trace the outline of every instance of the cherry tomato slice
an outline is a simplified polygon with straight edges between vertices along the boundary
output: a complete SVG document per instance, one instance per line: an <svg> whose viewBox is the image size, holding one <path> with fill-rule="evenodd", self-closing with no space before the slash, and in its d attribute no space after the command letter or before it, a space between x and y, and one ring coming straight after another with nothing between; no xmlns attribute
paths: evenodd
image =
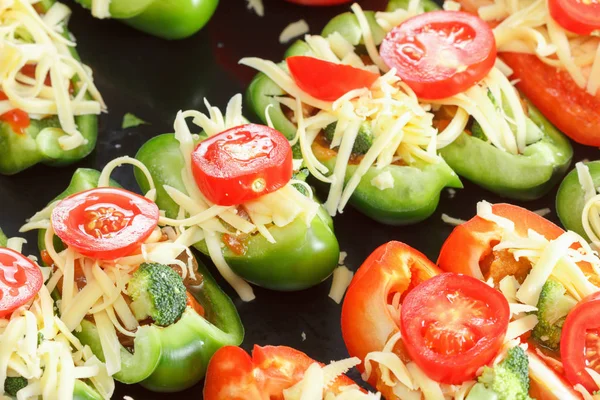
<svg viewBox="0 0 600 400"><path fill-rule="evenodd" d="M411 87L418 97L425 99L441 99L461 93L485 77L494 65L496 57L496 47L493 33L486 23L478 17L465 12L443 11L433 11L410 18L390 31L384 39L380 47L380 53L383 60L390 68L395 68L399 77Z"/></svg>
<svg viewBox="0 0 600 400"><path fill-rule="evenodd" d="M23 134L25 130L29 127L30 123L30 119L29 114L22 110L18 109L14 109L4 113L0 115L0 120L4 121L9 124L14 132L18 133Z"/></svg>
<svg viewBox="0 0 600 400"><path fill-rule="evenodd" d="M102 260L113 260L131 254L142 243L146 240L157 226L159 217L159 210L156 204L146 198L126 190L118 188L104 187L89 190L72 195L59 202L54 209L51 218L52 226L56 234L63 242L83 255Z"/></svg>
<svg viewBox="0 0 600 400"><path fill-rule="evenodd" d="M201 142L192 154L192 169L197 185L206 198L214 204L226 206L238 205L279 189L289 182L293 174L292 151L289 143L285 136L279 132L266 126L254 124L248 124L224 131Z"/></svg>
<svg viewBox="0 0 600 400"><path fill-rule="evenodd" d="M347 65L334 63L307 56L294 56L286 59L287 65L291 75L298 86L305 92L318 99L326 101L334 101L350 91L355 89L368 88L379 78L378 74L368 71Z"/></svg>
<svg viewBox="0 0 600 400"><path fill-rule="evenodd" d="M4 248L0 248L0 318L7 316L13 311L19 307L29 302L39 291L43 283L43 277L40 268L33 261L19 253L10 249Z"/></svg>
<svg viewBox="0 0 600 400"><path fill-rule="evenodd" d="M593 31L600 30L600 1L596 0L548 0L548 7L552 18L565 29L571 32L581 35L590 35Z"/></svg>
<svg viewBox="0 0 600 400"><path fill-rule="evenodd" d="M580 301L571 311L568 315L563 326L560 347L560 351L566 377L572 385L581 384L591 393L600 389L585 368L589 368L600 373L600 320L598 316L600 312L600 293L595 293Z"/></svg>
<svg viewBox="0 0 600 400"><path fill-rule="evenodd" d="M450 384L458 384L476 377L477 370L491 361L497 354L503 342L508 326L510 315L508 302L502 294L481 281L469 276L451 273L445 273L425 281L408 293L402 303L401 320L402 337L408 352L416 364L432 379L438 382Z"/></svg>
<svg viewBox="0 0 600 400"><path fill-rule="evenodd" d="M251 357L243 349L233 346L225 346L218 350L210 360L207 370L203 394L205 400L283 400L283 391L291 387L302 379L306 370L315 361L302 352L286 346L259 346L255 345ZM330 387L332 391L338 392L338 388L355 384L352 380L344 375L340 375Z"/></svg>

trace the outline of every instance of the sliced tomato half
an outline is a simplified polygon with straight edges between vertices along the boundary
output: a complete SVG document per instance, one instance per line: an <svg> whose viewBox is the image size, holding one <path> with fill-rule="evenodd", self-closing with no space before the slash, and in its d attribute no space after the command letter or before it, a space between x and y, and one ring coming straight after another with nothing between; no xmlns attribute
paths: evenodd
<svg viewBox="0 0 600 400"><path fill-rule="evenodd" d="M144 197L120 188L104 187L89 190L72 195L60 201L54 209L51 218L52 226L56 234L63 242L83 255L103 260L113 260L130 254L140 246L150 235L157 226L159 217L159 210L156 204Z"/></svg>
<svg viewBox="0 0 600 400"><path fill-rule="evenodd" d="M423 282L408 293L402 303L401 316L402 337L411 358L430 378L438 382L449 384L461 384L468 380L476 378L478 369L489 363L497 354L503 343L510 317L509 305L503 294L482 281L466 275L451 273L444 273Z"/></svg>
<svg viewBox="0 0 600 400"><path fill-rule="evenodd" d="M292 348L284 346L259 346L255 345L251 357L243 349L233 346L227 346L220 349L214 354L209 363L205 379L204 400L283 400L283 391L299 382L310 365L316 362L305 354ZM331 387L332 391L337 392L339 387L356 384L347 376L343 375L338 377Z"/></svg>
<svg viewBox="0 0 600 400"><path fill-rule="evenodd" d="M548 7L552 18L565 29L574 33L581 35L589 35L596 31L600 31L600 1L596 0L548 0Z"/></svg>
<svg viewBox="0 0 600 400"><path fill-rule="evenodd" d="M461 93L485 77L494 65L496 57L496 47L493 33L485 21L474 15L465 12L443 11L434 11L421 14L408 19L390 31L384 39L380 47L381 57L388 67L395 68L398 76L411 87L418 97L425 99L441 99Z"/></svg>
<svg viewBox="0 0 600 400"><path fill-rule="evenodd" d="M10 249L0 247L0 318L7 316L16 309L28 303L39 291L43 283L43 277L40 268L33 261L19 253Z"/></svg>
<svg viewBox="0 0 600 400"><path fill-rule="evenodd" d="M422 282L440 273L439 269L423 254L403 243L395 241L391 241L377 248L363 263L356 273L347 291L342 308L341 326L344 340L350 356L355 356L363 360L368 353L375 351L381 351L392 335L400 331L400 322L390 311L389 306L396 294L403 295ZM372 374L369 381L372 385L376 385L376 376Z"/></svg>

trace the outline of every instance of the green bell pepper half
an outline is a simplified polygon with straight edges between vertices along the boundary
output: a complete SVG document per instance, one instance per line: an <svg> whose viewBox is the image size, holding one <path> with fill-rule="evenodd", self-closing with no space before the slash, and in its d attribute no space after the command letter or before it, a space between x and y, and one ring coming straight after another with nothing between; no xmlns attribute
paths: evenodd
<svg viewBox="0 0 600 400"><path fill-rule="evenodd" d="M109 9L112 18L121 20L126 24L146 33L166 39L181 39L191 36L197 32L210 20L218 5L219 0L112 0ZM91 9L92 0L75 0L87 9Z"/></svg>
<svg viewBox="0 0 600 400"><path fill-rule="evenodd" d="M579 182L577 170L573 169L563 180L558 190L556 200L556 210L559 218L565 229L576 232L588 241L590 240L583 227L582 219L583 211L586 202L584 190ZM585 162L589 170L595 188L600 187L600 161Z"/></svg>
<svg viewBox="0 0 600 400"><path fill-rule="evenodd" d="M505 197L518 200L534 200L543 196L564 176L571 162L573 150L568 139L553 126L532 104L528 102L530 119L543 133L541 140L527 146L522 154L516 155L503 151L485 141L463 132L454 142L440 150L440 154L452 169L459 175L492 192ZM388 4L389 11L408 7L408 0L391 0ZM435 3L423 0L421 4L425 12L440 9ZM356 21L354 30L359 28Z"/></svg>
<svg viewBox="0 0 600 400"><path fill-rule="evenodd" d="M309 227L299 218L284 227L273 226L268 228L277 243L271 244L261 235L253 235L245 243L247 250L242 254L236 254L227 247L223 247L223 256L232 270L246 280L259 286L275 290L286 291L300 290L316 285L328 277L336 267L339 259L339 245L333 231L332 220L321 207L320 211ZM156 202L168 217L175 218L178 212L178 206L168 195L162 185L169 185L185 193L185 187L181 178L181 172L184 167L184 161L179 148L179 143L172 134L164 134L151 139L143 145L135 157L146 165L150 172L157 188L157 197ZM150 188L144 175L137 170L135 175L139 185L144 192ZM195 245L198 250L208 255L208 251L203 240Z"/></svg>
<svg viewBox="0 0 600 400"><path fill-rule="evenodd" d="M0 227L0 247L6 247L7 243L7 237L4 233Z"/></svg>
<svg viewBox="0 0 600 400"><path fill-rule="evenodd" d="M463 188L458 176L446 163L430 164L418 162L410 166L391 165L381 170L370 168L352 195L349 202L362 213L379 222L391 225L405 225L419 222L429 217L437 207L441 191L444 187ZM275 128L291 140L296 134L296 126L287 118L275 97L285 95L285 92L264 74L260 73L253 79L247 91L247 98L250 107L259 119L266 123L265 109L270 105L269 114ZM321 35L326 36L337 31L356 47L362 44L362 34L354 13L348 12L333 18L325 27ZM370 183L373 178L383 171L389 171L394 179L394 187L381 191ZM310 54L310 47L304 41L296 41L285 54L285 58L292 56ZM375 21L375 13L367 10L365 14L371 26L376 44L380 43L385 34ZM326 151L316 151L315 156L332 172L337 157ZM428 10L436 6L431 0L423 0L424 8ZM346 182L357 167L349 165L345 178ZM285 63L280 64L285 68Z"/></svg>
<svg viewBox="0 0 600 400"><path fill-rule="evenodd" d="M221 290L204 265L198 262L198 270L204 279L197 285L186 285L188 290L205 310L205 317L201 316L188 307L179 320L170 326L145 325L140 327L134 340L134 354L121 345L122 370L113 377L118 381L128 384L138 383L151 390L161 392L174 392L183 390L194 385L204 377L209 360L218 349L226 345L240 345L243 339L244 330L239 316L230 298ZM76 169L69 187L54 200L61 199L69 195L97 187L100 172L92 169ZM105 361L96 327L92 322L85 320L81 324L82 330L74 333L84 345L88 345L99 359ZM44 231L40 231L38 238L40 250L44 249ZM111 186L120 186L111 181Z"/></svg>
<svg viewBox="0 0 600 400"><path fill-rule="evenodd" d="M0 174L12 175L22 171L36 164L41 163L45 165L58 167L72 164L84 158L92 152L96 144L98 129L98 116L90 114L74 117L79 130L87 142L75 149L65 151L59 146L58 139L65 134L60 128L61 126L57 116L50 117L39 120L32 119L28 128L22 133L15 132L8 123L0 120ZM47 10L54 4L56 0L43 0L39 4L42 9ZM74 58L80 60L75 48L69 47L70 51ZM70 33L65 29L63 36L70 37Z"/></svg>

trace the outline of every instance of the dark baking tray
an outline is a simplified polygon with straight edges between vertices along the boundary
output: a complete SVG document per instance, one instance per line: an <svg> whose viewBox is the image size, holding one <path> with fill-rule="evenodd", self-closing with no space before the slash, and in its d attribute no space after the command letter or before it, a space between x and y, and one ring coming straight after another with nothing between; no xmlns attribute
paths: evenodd
<svg viewBox="0 0 600 400"><path fill-rule="evenodd" d="M246 0L222 0L215 16L201 32L189 39L171 42L144 35L117 22L96 20L75 4L69 4L74 10L70 26L77 39L79 52L84 62L93 68L95 80L109 107L109 113L101 116L97 150L81 163L68 168L58 169L39 166L12 177L0 177L0 225L10 237L17 235L19 227L32 215L66 187L75 168L86 167L100 169L113 158L125 155L133 156L141 145L152 136L171 131L176 112L181 109L204 110L204 96L214 105L224 107L231 96L244 91L254 74L251 69L238 65L236 61L245 56L256 56L279 61L287 46L278 42L279 34L289 23L303 18L308 22L313 33L319 32L330 18L347 10L348 6L324 8L307 8L286 3L282 0L264 0L266 14L262 19L246 8ZM294 293L281 293L256 288L256 300L244 304L215 272L216 279L234 300L244 323L246 334L243 346L248 351L255 344L289 345L296 348L323 362L347 357L339 323L341 307L328 298L331 279L312 289ZM334 220L341 249L349 254L346 263L352 269L358 268L367 255L379 245L390 240L403 241L418 249L435 261L441 245L453 227L441 222L441 213L466 219L473 215L477 201L499 202L503 199L465 181L465 189L457 191L453 197L446 189L442 194L438 210L427 221L409 227L390 227L373 222L349 207ZM175 395L152 393L138 386L118 385L114 398L121 399L127 394L136 400L173 398L198 400L202 398L202 382L194 387ZM541 200L526 203L514 202L532 210L548 207L553 211L549 219L557 221L554 208L556 188ZM126 188L138 191L130 168L125 167L115 172L114 177ZM125 130L121 129L122 116L131 112L152 124ZM575 161L596 158L598 149L575 146ZM387 0L365 0L360 2L364 9L384 9ZM29 242L26 250L37 255L35 233L25 235ZM358 372L350 375L359 380Z"/></svg>

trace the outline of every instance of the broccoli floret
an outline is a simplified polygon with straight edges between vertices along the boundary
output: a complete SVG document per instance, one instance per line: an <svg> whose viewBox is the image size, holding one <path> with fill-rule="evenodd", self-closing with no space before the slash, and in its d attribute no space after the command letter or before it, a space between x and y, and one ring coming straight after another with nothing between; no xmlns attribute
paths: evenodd
<svg viewBox="0 0 600 400"><path fill-rule="evenodd" d="M360 155L366 154L368 150L369 150L373 143L373 137L372 133L367 125L362 124L359 130L358 134L356 138L353 146L352 153ZM330 142L334 139L333 138L337 124L336 122L330 124L325 128L324 132L326 140Z"/></svg>
<svg viewBox="0 0 600 400"><path fill-rule="evenodd" d="M302 168L298 171L293 173L292 179L297 180L306 181L306 180L309 175L309 170L306 168ZM301 193L305 196L308 196L308 190L303 185L299 184L293 184L294 188L295 188Z"/></svg>
<svg viewBox="0 0 600 400"><path fill-rule="evenodd" d="M183 283L182 277L170 267L162 264L154 263L144 263L135 272L128 284L128 292L132 299L131 308L135 316L139 321L149 317L153 319L156 324L162 326L167 326L172 324L180 318L186 307L187 301L186 289Z"/></svg>
<svg viewBox="0 0 600 400"><path fill-rule="evenodd" d="M533 330L532 335L535 340L543 346L553 350L558 350L560 343L562 328L568 313L575 305L577 301L566 294L566 290L562 284L554 280L548 280L542 288L537 305L538 310L537 314L538 318L538 323Z"/></svg>
<svg viewBox="0 0 600 400"><path fill-rule="evenodd" d="M481 397L481 393L486 393L493 392L498 400L531 400L528 393L530 385L528 370L529 361L524 351L519 345L510 349L507 354L506 358L494 367L485 367L475 386L468 395L467 400L477 400L480 398L484 398L488 399L494 396L487 396Z"/></svg>
<svg viewBox="0 0 600 400"><path fill-rule="evenodd" d="M7 377L5 381L4 388L4 392L10 396L16 397L18 391L26 387L28 383L27 379L20 377Z"/></svg>

